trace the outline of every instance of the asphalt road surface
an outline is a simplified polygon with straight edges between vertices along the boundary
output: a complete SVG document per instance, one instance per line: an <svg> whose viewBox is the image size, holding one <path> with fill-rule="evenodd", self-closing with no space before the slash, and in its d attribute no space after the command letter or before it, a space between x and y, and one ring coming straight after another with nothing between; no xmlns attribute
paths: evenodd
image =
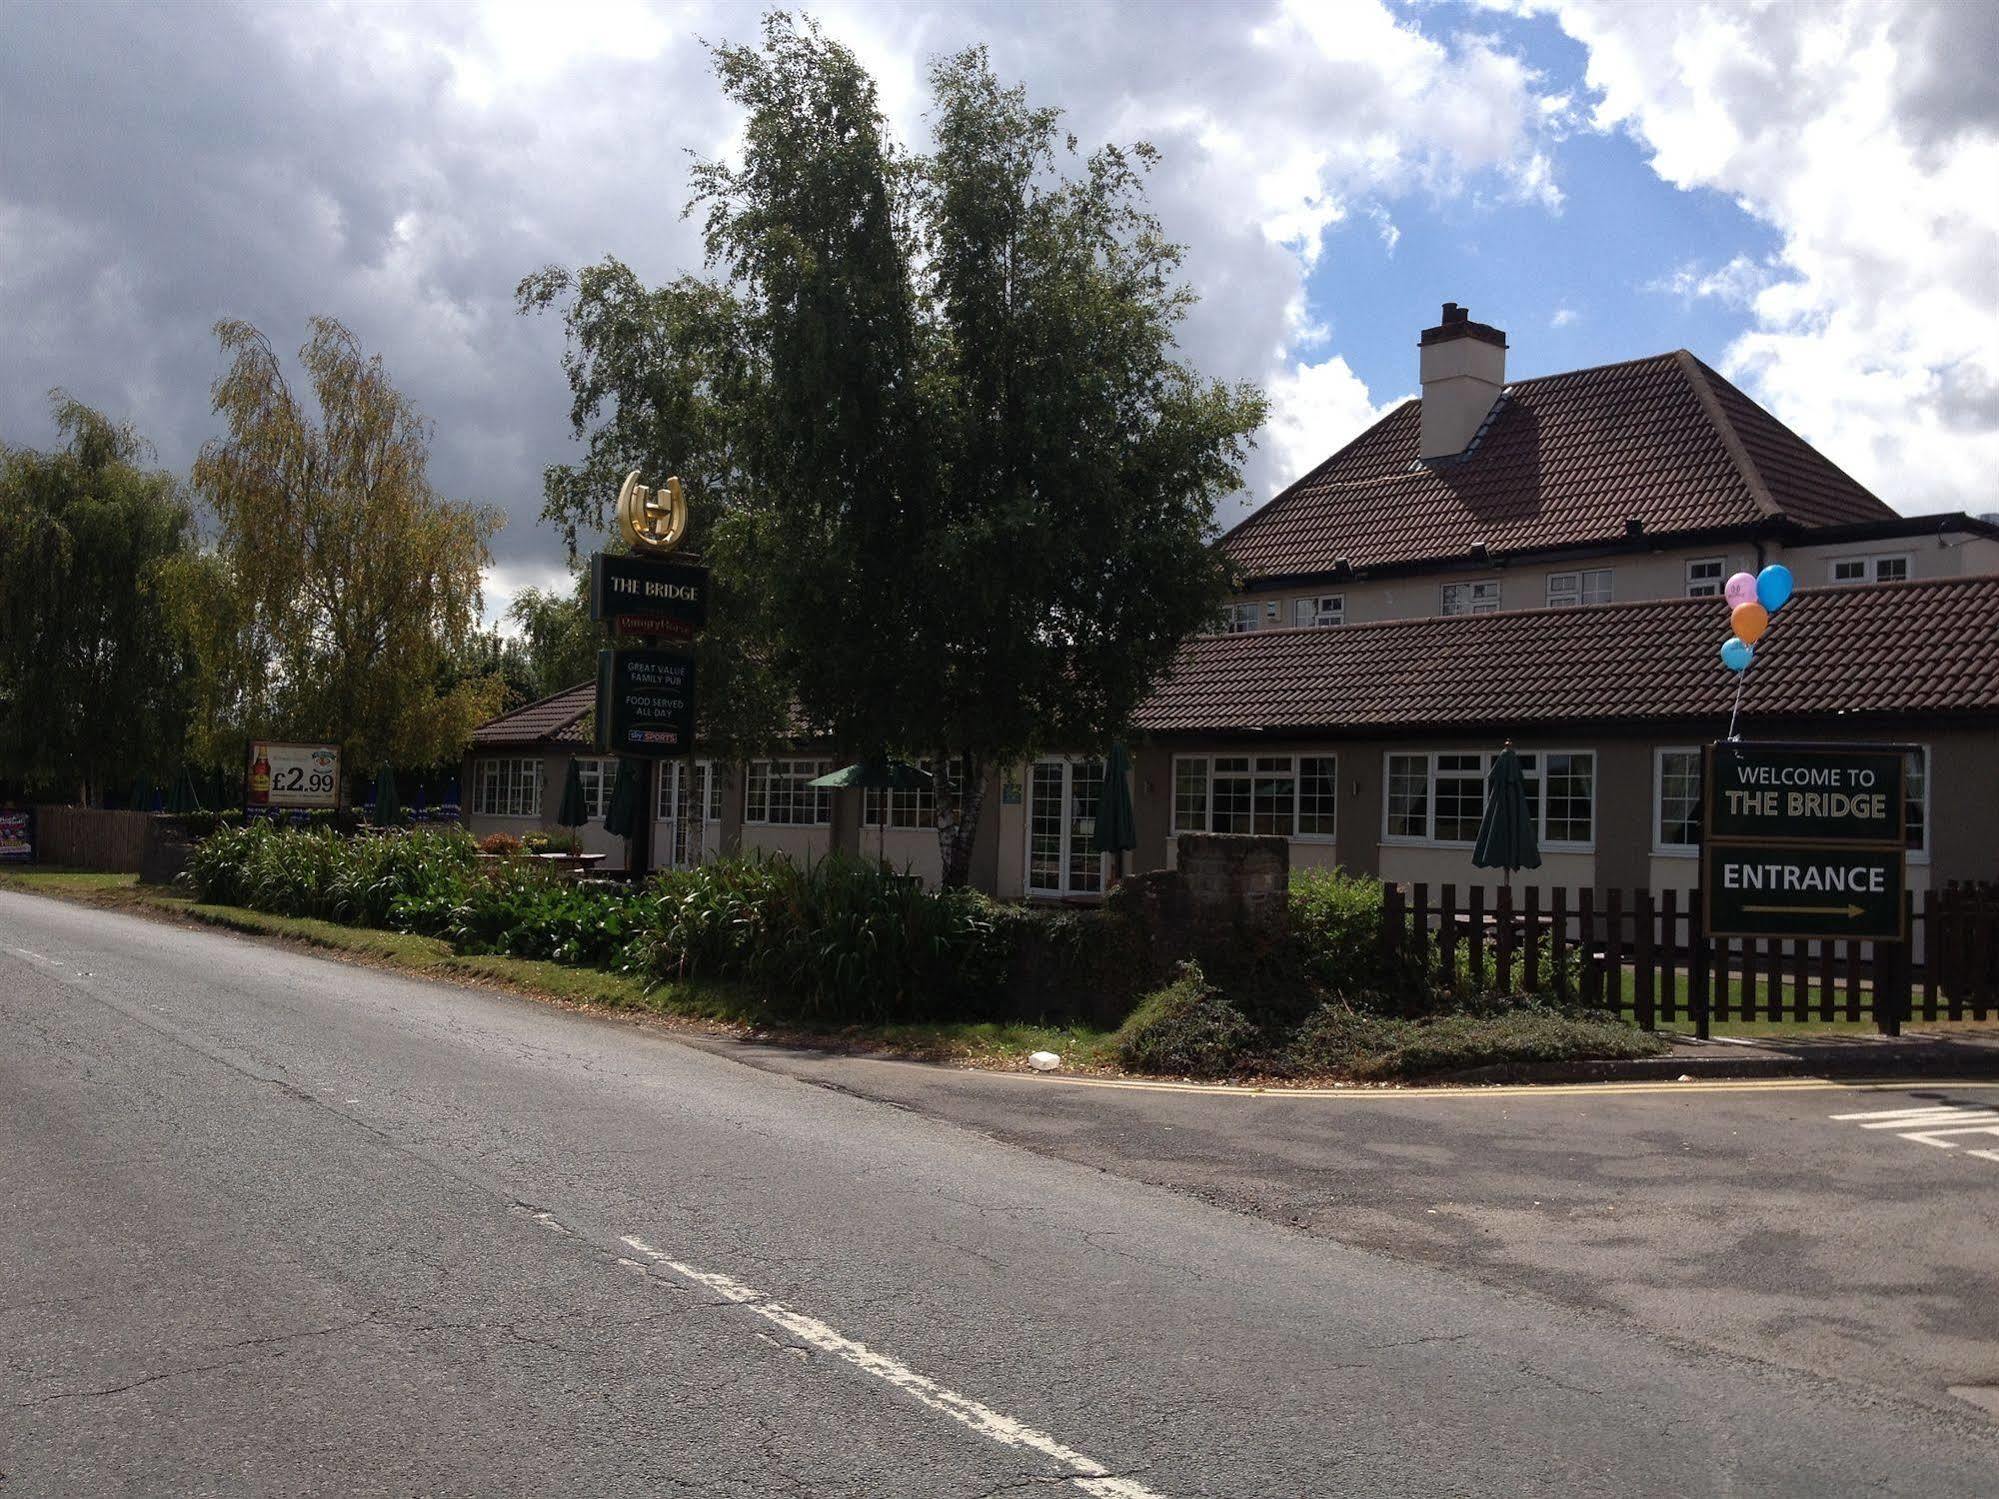
<svg viewBox="0 0 1999 1499"><path fill-rule="evenodd" d="M1991 1495L1999 1485L1999 1424L1970 1406L1731 1353L1546 1294L1285 1227L890 1104L820 1087L631 1026L77 906L0 892L0 1355L6 1362L0 1493L990 1496L1074 1492L1123 1499L1204 1495ZM1914 1171L1936 1150L1897 1140Z"/></svg>

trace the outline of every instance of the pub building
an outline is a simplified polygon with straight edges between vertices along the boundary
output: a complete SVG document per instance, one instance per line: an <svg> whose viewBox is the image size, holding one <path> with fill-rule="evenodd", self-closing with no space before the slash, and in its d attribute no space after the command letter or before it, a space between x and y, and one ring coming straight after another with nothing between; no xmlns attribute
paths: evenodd
<svg viewBox="0 0 1999 1499"><path fill-rule="evenodd" d="M1190 640L1138 716L1129 743L1140 841L1127 870L1167 866L1178 831L1282 835L1295 866L1332 865L1390 880L1492 886L1497 877L1470 864L1490 759L1510 739L1521 756L1544 862L1526 881L1545 886L1689 890L1698 883L1701 747L1726 735L1737 681L1716 658L1727 631L1726 578L1782 561L1800 590L1773 621L1742 684L1742 738L1907 744L1904 817L1910 891L1999 876L1999 516L1899 515L1688 351L1507 383L1505 335L1451 304L1418 341L1422 398L1402 404L1219 539L1242 583L1212 632ZM817 791L805 783L844 762L804 737L770 758L725 765L703 756L658 761L645 863L652 868L759 849L807 858L854 846L934 881L940 867L933 792ZM1003 898L1088 902L1101 898L1110 862L1092 843L1105 745L994 771L972 857L973 883ZM475 834L552 828L570 758L579 758L592 820L579 831L585 848L621 868L626 844L602 832L616 767L587 743L594 686L583 684L480 725L465 763L466 818Z"/></svg>

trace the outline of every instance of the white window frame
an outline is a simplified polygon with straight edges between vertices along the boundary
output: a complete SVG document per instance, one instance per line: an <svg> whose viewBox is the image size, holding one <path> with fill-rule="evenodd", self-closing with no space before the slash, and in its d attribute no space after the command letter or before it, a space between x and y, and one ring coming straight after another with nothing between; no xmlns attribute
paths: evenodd
<svg viewBox="0 0 1999 1499"><path fill-rule="evenodd" d="M1326 628L1337 627L1344 624L1344 594L1304 596L1293 601L1293 628Z"/></svg>
<svg viewBox="0 0 1999 1499"><path fill-rule="evenodd" d="M744 791L744 824L759 827L825 827L830 825L832 792L828 790L809 791L801 784L826 773L831 765L827 760L796 757L753 759L746 768ZM774 795L782 787L785 804L783 817L772 817ZM813 804L811 817L800 816L800 803L809 798ZM763 816L752 815L757 800L763 800Z"/></svg>
<svg viewBox="0 0 1999 1499"><path fill-rule="evenodd" d="M1614 568L1595 568L1549 572L1546 581L1546 603L1549 608L1572 607L1614 602ZM1600 597L1592 597L1592 591L1600 591Z"/></svg>
<svg viewBox="0 0 1999 1499"><path fill-rule="evenodd" d="M1686 559L1684 577L1685 594L1689 597L1721 597L1725 593L1728 559L1724 556L1706 556ZM1696 578L1694 573L1695 568L1715 568L1714 578Z"/></svg>
<svg viewBox="0 0 1999 1499"><path fill-rule="evenodd" d="M1881 553L1851 553L1827 558L1827 582L1834 586L1862 586L1888 581L1905 581L1914 578L1913 552L1885 552ZM1841 578L1837 576L1840 564L1860 563L1864 576L1856 578ZM1880 575L1884 564L1900 563L1904 572L1901 578L1884 580Z"/></svg>
<svg viewBox="0 0 1999 1499"><path fill-rule="evenodd" d="M1906 797L1906 769L1905 774L1905 801L1913 801L1917 804L1921 826L1921 841L1907 847L1907 860L1911 863L1927 865L1931 860L1930 838L1932 797L1931 790L1934 774L1934 759L1928 742L1912 746L1921 761L1921 788L1914 798Z"/></svg>
<svg viewBox="0 0 1999 1499"><path fill-rule="evenodd" d="M601 821L606 814L615 785L616 771L616 758L580 757L576 757L583 793L586 821Z"/></svg>
<svg viewBox="0 0 1999 1499"><path fill-rule="evenodd" d="M1276 627L1280 621L1278 601L1240 600L1231 603L1225 608L1222 633L1229 634L1249 633Z"/></svg>
<svg viewBox="0 0 1999 1499"><path fill-rule="evenodd" d="M1500 611L1502 602L1501 580L1497 577L1442 584L1440 614L1447 617L1495 613ZM1453 607L1454 596L1462 592L1464 601L1461 607ZM1489 595L1481 597L1481 590L1489 590Z"/></svg>
<svg viewBox="0 0 1999 1499"><path fill-rule="evenodd" d="M677 758L661 759L655 789L655 822L675 822L676 778L685 774L685 760ZM719 823L723 817L723 795L721 770L711 759L700 759L695 762L697 784L706 780L706 804L700 821Z"/></svg>
<svg viewBox="0 0 1999 1499"><path fill-rule="evenodd" d="M937 823L936 786L934 782L928 785L906 790L866 788L863 795L862 826L871 829L882 828L885 802L889 829L926 829L934 831ZM954 801L962 799L962 757L953 757L948 761L944 778L946 793ZM933 761L927 757L916 762L919 769L931 772Z"/></svg>
<svg viewBox="0 0 1999 1499"><path fill-rule="evenodd" d="M1599 753L1593 749L1556 746L1516 751L1522 760L1530 762L1528 778L1543 783L1534 797L1537 842L1542 852L1569 853L1595 853L1597 832L1600 828L1599 793ZM1383 752L1380 836L1384 846L1466 849L1475 846L1476 839L1439 839L1431 835L1437 824L1437 763L1439 756L1465 756L1478 758L1481 788L1498 752L1468 748L1441 748L1434 750L1396 750ZM1591 837L1588 841L1554 840L1547 837L1548 803L1542 774L1550 756L1588 756L1592 766L1590 804ZM1392 762L1399 758L1421 758L1426 767L1425 835L1391 834L1390 830Z"/></svg>
<svg viewBox="0 0 1999 1499"><path fill-rule="evenodd" d="M1696 857L1699 852L1699 831L1702 818L1702 806L1698 789L1705 757L1703 747L1696 745L1666 745L1655 747L1653 754L1653 777L1651 807L1651 854L1662 857ZM1691 755L1694 760L1697 791L1693 818L1696 836L1694 840L1683 844L1666 842L1661 834L1664 817L1664 762L1667 755Z"/></svg>
<svg viewBox="0 0 1999 1499"><path fill-rule="evenodd" d="M1213 828L1216 760L1248 760L1249 770L1221 772L1227 777L1247 777L1252 783L1260 776L1271 777L1288 775L1292 781L1290 833L1280 835L1292 842L1328 845L1337 842L1339 805L1338 754L1329 751L1307 752L1277 756L1228 752L1174 756L1170 813L1172 833L1208 833ZM1305 778L1302 764L1307 761L1330 761L1332 790L1331 831L1299 832L1303 818ZM1183 766L1203 766L1202 811L1197 825L1182 816L1180 789ZM1259 769L1259 762L1285 760L1289 769Z"/></svg>
<svg viewBox="0 0 1999 1499"><path fill-rule="evenodd" d="M541 814L543 767L541 758L533 756L480 758L477 765L473 803L473 816L525 819L538 819Z"/></svg>

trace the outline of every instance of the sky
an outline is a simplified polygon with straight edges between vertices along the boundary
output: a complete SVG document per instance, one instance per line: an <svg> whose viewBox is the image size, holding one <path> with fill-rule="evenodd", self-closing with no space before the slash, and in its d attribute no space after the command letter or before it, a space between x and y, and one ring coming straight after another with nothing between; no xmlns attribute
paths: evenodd
<svg viewBox="0 0 1999 1499"><path fill-rule="evenodd" d="M1150 193L1201 300L1182 328L1182 354L1205 374L1262 383L1273 410L1225 523L1265 500L1417 389L1416 338L1448 299L1508 332L1510 377L1523 378L1685 347L1717 367L1900 511L1999 509L1999 4L1882 0L1721 4L1580 0L1263 0L1246 4L830 3L802 5L870 66L897 134L922 148L928 61L977 41L1039 103L1060 107L1082 146L1147 139L1163 153ZM431 477L442 492L505 511L486 594L494 616L518 589L567 577L559 537L537 521L543 467L572 459L559 322L516 313L513 288L529 271L619 256L651 283L700 267L694 224L682 218L690 159L728 154L740 123L714 86L703 41L753 41L757 7L644 1L133 5L7 0L0 31L0 442L52 446L47 393L55 386L136 426L180 470L220 425L210 408L217 318L248 318L283 352L302 345L315 312L343 320L435 424Z"/></svg>

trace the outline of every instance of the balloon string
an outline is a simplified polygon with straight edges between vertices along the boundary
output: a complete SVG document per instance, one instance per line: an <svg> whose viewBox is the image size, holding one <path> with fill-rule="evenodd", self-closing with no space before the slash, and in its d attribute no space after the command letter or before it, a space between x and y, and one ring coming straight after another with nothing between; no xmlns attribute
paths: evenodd
<svg viewBox="0 0 1999 1499"><path fill-rule="evenodd" d="M1741 672L1737 673L1737 688L1731 713L1731 718L1727 737L1731 742L1737 738L1737 721L1748 670L1753 668L1753 655L1752 660Z"/></svg>

